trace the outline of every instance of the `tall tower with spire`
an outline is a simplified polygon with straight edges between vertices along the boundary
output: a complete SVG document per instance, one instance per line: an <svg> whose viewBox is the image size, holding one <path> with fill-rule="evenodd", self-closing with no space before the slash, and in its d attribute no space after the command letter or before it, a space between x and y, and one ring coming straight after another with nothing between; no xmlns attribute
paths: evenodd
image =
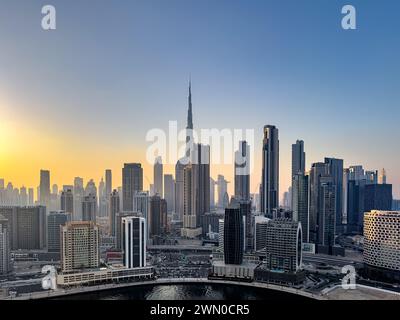
<svg viewBox="0 0 400 320"><path fill-rule="evenodd" d="M186 128L186 157L189 157L192 144L194 143L193 138L193 127L192 108L192 103L191 84L191 78L189 81L189 86L188 105L187 125Z"/></svg>

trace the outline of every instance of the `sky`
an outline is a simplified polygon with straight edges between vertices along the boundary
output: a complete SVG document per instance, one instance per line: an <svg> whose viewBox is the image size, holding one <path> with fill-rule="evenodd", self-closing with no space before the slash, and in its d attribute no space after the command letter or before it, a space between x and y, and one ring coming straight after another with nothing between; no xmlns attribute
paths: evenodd
<svg viewBox="0 0 400 320"><path fill-rule="evenodd" d="M192 79L194 129L206 128L255 129L255 165L251 180L251 192L257 192L261 177L261 149L263 125L270 124L279 127L280 145L280 194L290 186L291 146L298 138L304 140L308 167L326 157L344 158L345 166L362 164L368 170L386 169L389 183L393 183L394 196L400 198L399 138L400 64L399 21L400 2L395 0L275 0L177 0L115 1L1 0L0 12L0 178L13 182L14 186L36 187L39 183L39 169L51 170L51 183L71 184L75 176L99 181L107 167L113 170L115 187L121 185L121 168L125 162L142 162L145 172L145 188L153 179L152 165L146 161L146 133L153 128L168 129L168 121L178 121L180 129L186 126L188 78ZM42 5L53 4L57 11L57 30L45 31L41 29ZM344 4L351 4L357 9L357 30L341 29L341 10ZM214 178L221 172L230 181L229 192L233 192L233 166L212 166L211 173ZM173 166L166 166L165 173L173 173Z"/></svg>

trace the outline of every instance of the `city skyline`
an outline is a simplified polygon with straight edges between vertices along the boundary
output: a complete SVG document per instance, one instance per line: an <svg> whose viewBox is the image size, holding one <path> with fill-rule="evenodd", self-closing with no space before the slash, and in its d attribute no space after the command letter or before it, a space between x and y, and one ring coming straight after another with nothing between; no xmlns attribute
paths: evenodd
<svg viewBox="0 0 400 320"><path fill-rule="evenodd" d="M145 156L147 131L154 128L166 129L170 120L177 120L180 130L186 126L187 80L192 75L194 128L250 128L255 130L254 163L250 191L256 194L261 178L261 151L262 127L267 124L275 125L280 130L280 199L291 184L291 145L298 139L304 140L307 157L306 170L326 157L344 159L344 167L361 164L368 170L386 169L395 199L400 197L400 171L397 165L399 153L389 142L398 137L396 123L399 80L397 58L400 46L390 39L398 22L395 16L400 4L388 1L383 9L361 1L353 1L360 13L358 29L349 34L340 28L340 10L343 3L317 3L310 1L254 2L250 7L238 2L231 8L222 3L173 1L167 6L159 2L165 13L152 20L152 5L138 1L132 4L117 2L112 6L106 6L104 1L94 8L87 4L80 5L80 11L62 1L54 1L60 20L54 33L43 33L38 23L40 9L36 0L27 4L17 1L5 4L11 14L0 13L3 26L0 31L5 50L1 53L3 73L0 77L0 144L0 176L18 187L24 186L36 188L39 184L39 169L48 169L51 173L51 184L71 184L75 175L100 182L105 169L113 169L114 186L121 185L121 169L124 163L139 162L144 167L144 188L148 190L153 164L147 163ZM220 173L233 182L233 165L211 166L211 176L215 179ZM88 32L78 32L80 27L70 21L85 21ZM174 173L174 165L164 165L164 174ZM98 16L121 17L118 21L110 18L107 25ZM225 16L242 22L233 27ZM228 186L229 194L234 194L234 186L231 182ZM276 12L286 12L284 23ZM380 19L381 10L385 10L385 19ZM28 52L37 58L33 64ZM24 50L35 42L32 51ZM205 27L203 17L210 23ZM247 116L239 116L245 110Z"/></svg>

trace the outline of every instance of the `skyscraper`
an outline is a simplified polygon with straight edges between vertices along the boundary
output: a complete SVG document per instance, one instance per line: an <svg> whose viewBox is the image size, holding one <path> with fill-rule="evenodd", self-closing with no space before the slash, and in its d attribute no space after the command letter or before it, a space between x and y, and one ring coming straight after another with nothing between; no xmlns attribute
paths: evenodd
<svg viewBox="0 0 400 320"><path fill-rule="evenodd" d="M332 255L333 251L333 247L335 243L336 213L336 203L337 189L332 176L321 176L319 186L319 200L318 219L317 221L318 225L317 244L318 244L317 251L319 253L323 253Z"/></svg>
<svg viewBox="0 0 400 320"><path fill-rule="evenodd" d="M192 102L191 83L191 79L189 82L188 108L187 120L186 133L186 157L190 157L192 146L194 142L193 139L193 125L192 106Z"/></svg>
<svg viewBox="0 0 400 320"><path fill-rule="evenodd" d="M225 208L224 229L224 260L225 264L231 264L238 265L242 264L243 260L244 237L244 233L243 218L239 208L237 207L235 208Z"/></svg>
<svg viewBox="0 0 400 320"><path fill-rule="evenodd" d="M162 159L161 157L157 157L155 160L154 167L153 166L154 186L154 190L155 194L157 194L162 198L164 197L163 188L163 168Z"/></svg>
<svg viewBox="0 0 400 320"><path fill-rule="evenodd" d="M118 191L114 189L111 194L110 197L110 207L109 211L110 229L110 235L115 237L116 235L116 231L117 227L116 222L117 224L117 215L120 211L120 197Z"/></svg>
<svg viewBox="0 0 400 320"><path fill-rule="evenodd" d="M76 270L81 270L87 268L98 268L100 264L99 245L99 230L97 225L91 221L85 221L83 222L69 222L61 228L61 264L62 272L70 272Z"/></svg>
<svg viewBox="0 0 400 320"><path fill-rule="evenodd" d="M367 184L378 184L378 173L375 169L375 171L366 171L365 173Z"/></svg>
<svg viewBox="0 0 400 320"><path fill-rule="evenodd" d="M378 183L381 184L385 184L387 183L386 170L385 171L384 167L379 175L379 178Z"/></svg>
<svg viewBox="0 0 400 320"><path fill-rule="evenodd" d="M93 194L87 194L89 195L85 196L82 202L82 221L89 221L96 222L97 210L97 199L95 195Z"/></svg>
<svg viewBox="0 0 400 320"><path fill-rule="evenodd" d="M28 205L31 206L34 204L34 190L33 188L29 188L28 191Z"/></svg>
<svg viewBox="0 0 400 320"><path fill-rule="evenodd" d="M392 192L392 184L374 184L376 185L370 184L372 185L366 185L364 191L365 189L364 202L364 211L367 212L374 210L390 211L392 207L392 199L393 201Z"/></svg>
<svg viewBox="0 0 400 320"><path fill-rule="evenodd" d="M112 189L112 171L110 169L106 169L108 170L105 170L105 189L106 197L109 199L111 195Z"/></svg>
<svg viewBox="0 0 400 320"><path fill-rule="evenodd" d="M40 205L46 206L47 210L49 209L50 201L50 171L46 170L40 170L40 195L39 201Z"/></svg>
<svg viewBox="0 0 400 320"><path fill-rule="evenodd" d="M65 212L70 214L72 218L70 219L75 220L74 213L74 205L73 190L69 188L65 189L61 192L60 202L61 200L61 210Z"/></svg>
<svg viewBox="0 0 400 320"><path fill-rule="evenodd" d="M165 231L165 227L164 223L166 223L167 217L166 219L167 214L166 210L165 201L162 199L157 195L150 197L150 218L149 216L150 225L149 230L150 228L150 237L152 238L157 236L161 236Z"/></svg>
<svg viewBox="0 0 400 320"><path fill-rule="evenodd" d="M341 159L329 158L325 158L325 163L327 166L327 172L333 179L333 184L336 189L336 197L335 212L336 230L339 234L343 232L342 228L343 220L343 160Z"/></svg>
<svg viewBox="0 0 400 320"><path fill-rule="evenodd" d="M28 205L28 198L27 191L26 187L22 186L20 189L20 198L19 205L24 206Z"/></svg>
<svg viewBox="0 0 400 320"><path fill-rule="evenodd" d="M175 211L175 182L173 177L171 174L168 174L164 175L164 197L167 203L167 213L171 213Z"/></svg>
<svg viewBox="0 0 400 320"><path fill-rule="evenodd" d="M293 220L301 223L303 239L303 242L309 242L309 195L309 177L302 173L297 173L292 178L292 200Z"/></svg>
<svg viewBox="0 0 400 320"><path fill-rule="evenodd" d="M200 235L202 232L200 225L200 216L210 211L210 147L205 145L195 144L191 156L191 163L185 166L184 171L184 225L182 231L182 236L192 238Z"/></svg>
<svg viewBox="0 0 400 320"><path fill-rule="evenodd" d="M150 199L149 192L147 191L143 191L139 192L139 191L134 193L134 200L133 211L136 212L146 219L146 225L148 220L149 215Z"/></svg>
<svg viewBox="0 0 400 320"><path fill-rule="evenodd" d="M235 165L234 169L235 171L234 176L235 182L234 180L235 197L245 200L250 200L250 147L246 141L239 141L239 150L235 152Z"/></svg>
<svg viewBox="0 0 400 320"><path fill-rule="evenodd" d="M210 208L211 210L215 208L215 187L216 183L214 179L210 177Z"/></svg>
<svg viewBox="0 0 400 320"><path fill-rule="evenodd" d="M300 140L297 140L295 144L292 144L292 177L297 174L305 174L305 164L306 158L304 150L304 141Z"/></svg>
<svg viewBox="0 0 400 320"><path fill-rule="evenodd" d="M184 169L185 165L179 161L178 161L175 167L175 211L180 220L183 221L184 209Z"/></svg>
<svg viewBox="0 0 400 320"><path fill-rule="evenodd" d="M106 210L105 215L109 217L110 219L110 201L112 190L113 192L112 185L112 172L110 169L106 169L108 170L105 170L105 206Z"/></svg>
<svg viewBox="0 0 400 320"><path fill-rule="evenodd" d="M74 214L73 219L77 221L82 219L82 203L85 193L84 195L83 179L79 177L75 177L74 180L74 186L73 190L74 194L73 193L74 199Z"/></svg>
<svg viewBox="0 0 400 320"><path fill-rule="evenodd" d="M47 246L47 223L46 208L43 206L26 206L22 207L18 206L2 206L0 209L0 214L4 216L4 218L8 220L8 224L10 237L10 244L11 250L44 250Z"/></svg>
<svg viewBox="0 0 400 320"><path fill-rule="evenodd" d="M310 191L309 200L309 241L312 243L316 243L318 230L317 231L318 225L319 203L319 196L320 180L321 176L327 175L327 169L325 163L317 162L319 163L313 163L310 171L309 180L309 193Z"/></svg>
<svg viewBox="0 0 400 320"><path fill-rule="evenodd" d="M47 226L48 252L56 252L60 253L61 246L60 245L60 235L61 227L65 225L70 219L71 215L63 211L53 211L49 213L47 219L48 221Z"/></svg>
<svg viewBox="0 0 400 320"><path fill-rule="evenodd" d="M135 191L143 191L143 169L140 163L131 163L129 164L124 164L124 168L122 170L122 174L123 206L123 211L133 211L133 198Z"/></svg>
<svg viewBox="0 0 400 320"><path fill-rule="evenodd" d="M261 206L261 210L265 215L272 216L274 210L279 209L279 136L278 130L275 126L267 125L264 128L264 133L262 153L262 183Z"/></svg>
<svg viewBox="0 0 400 320"><path fill-rule="evenodd" d="M4 216L0 214L0 277L2 276L6 276L11 270L10 247L10 235L9 230L8 221Z"/></svg>
<svg viewBox="0 0 400 320"><path fill-rule="evenodd" d="M225 178L223 175L218 175L217 180L218 203L218 207L223 209L227 207L229 203L229 197L227 192L228 184L229 183Z"/></svg>
<svg viewBox="0 0 400 320"><path fill-rule="evenodd" d="M142 217L138 217L130 216L128 217L123 217L122 220L123 240L122 241L123 244L124 264L126 268L146 267L146 247L147 231L146 220Z"/></svg>

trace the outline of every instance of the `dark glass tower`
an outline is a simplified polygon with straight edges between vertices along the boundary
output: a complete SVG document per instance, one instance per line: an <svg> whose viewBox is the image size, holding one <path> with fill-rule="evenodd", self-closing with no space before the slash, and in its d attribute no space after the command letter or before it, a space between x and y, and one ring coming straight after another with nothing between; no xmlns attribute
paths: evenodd
<svg viewBox="0 0 400 320"><path fill-rule="evenodd" d="M264 132L262 156L263 161L262 166L262 182L261 205L261 211L267 216L272 216L274 210L278 209L279 205L279 144L278 129L274 126L268 125L264 127Z"/></svg>
<svg viewBox="0 0 400 320"><path fill-rule="evenodd" d="M243 259L244 241L244 234L243 217L240 208L236 206L236 208L225 208L224 233L224 260L225 264L233 264L238 265L242 264Z"/></svg>

